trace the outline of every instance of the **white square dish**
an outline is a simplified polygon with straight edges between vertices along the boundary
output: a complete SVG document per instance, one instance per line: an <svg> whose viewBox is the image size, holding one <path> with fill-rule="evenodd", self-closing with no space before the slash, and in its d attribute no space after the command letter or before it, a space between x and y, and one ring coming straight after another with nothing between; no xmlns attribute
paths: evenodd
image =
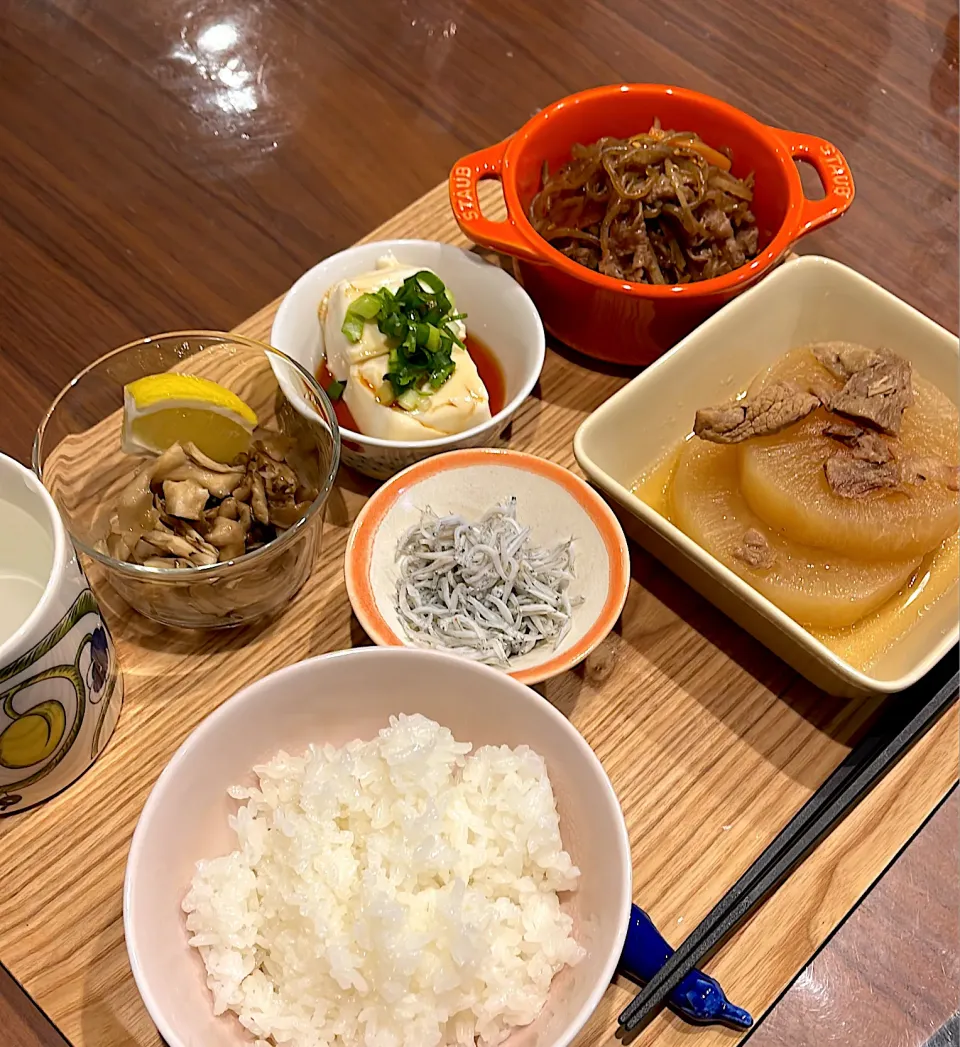
<svg viewBox="0 0 960 1047"><path fill-rule="evenodd" d="M582 423L573 442L577 461L592 482L616 504L626 531L673 571L812 682L831 694L845 697L900 692L921 678L959 639L957 584L926 613L912 630L877 659L867 674L850 665L634 494L631 489L638 477L688 434L697 408L732 396L789 349L816 341L842 340L886 347L912 361L919 373L957 403L960 362L957 337L854 270L824 257L807 256L791 261L713 316L597 409Z"/></svg>

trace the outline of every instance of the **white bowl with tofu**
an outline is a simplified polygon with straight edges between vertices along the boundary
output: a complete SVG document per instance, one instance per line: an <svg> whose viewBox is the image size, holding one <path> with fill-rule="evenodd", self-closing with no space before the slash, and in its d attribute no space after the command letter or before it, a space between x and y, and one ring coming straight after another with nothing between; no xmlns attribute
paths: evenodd
<svg viewBox="0 0 960 1047"><path fill-rule="evenodd" d="M393 240L358 245L332 256L307 271L287 293L275 317L269 341L316 376L334 401L341 432L342 462L374 478L385 478L429 456L456 449L496 445L508 423L538 381L545 357L545 336L538 312L526 292L508 273L461 248L433 241Z"/></svg>

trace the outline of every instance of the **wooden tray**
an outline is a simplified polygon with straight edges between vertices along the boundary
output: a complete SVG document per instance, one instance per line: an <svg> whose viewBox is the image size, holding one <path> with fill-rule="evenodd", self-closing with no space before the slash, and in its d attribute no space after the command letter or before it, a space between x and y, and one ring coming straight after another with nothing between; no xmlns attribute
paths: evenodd
<svg viewBox="0 0 960 1047"><path fill-rule="evenodd" d="M632 586L620 626L582 666L539 689L579 727L604 764L620 797L633 841L635 897L675 944L699 921L849 750L850 741L876 708L876 701L847 703L820 694L636 547L632 547ZM343 470L328 507L322 553L311 580L284 616L266 626L227 634L194 635L163 630L128 610L95 573L90 572L119 645L127 694L116 734L94 769L63 794L34 811L0 820L0 957L76 1047L123 1047L161 1042L139 998L127 961L122 928L122 883L128 843L147 793L176 747L199 721L236 690L272 670L305 657L368 642L351 614L343 584L342 557L348 529L373 484ZM736 1002L761 1017L958 779L958 715L956 706L708 965ZM513 421L509 444L573 467L572 437L579 422L626 381L551 349L538 388ZM441 185L370 235L369 239L410 236L462 243ZM733 1045L741 1036L720 1028L694 1029L665 1012L635 1042L639 1045ZM578 1044L607 1043L633 986L620 980L611 986ZM237 328L242 334L267 339L276 301ZM495 189L489 189L486 212L499 207Z"/></svg>

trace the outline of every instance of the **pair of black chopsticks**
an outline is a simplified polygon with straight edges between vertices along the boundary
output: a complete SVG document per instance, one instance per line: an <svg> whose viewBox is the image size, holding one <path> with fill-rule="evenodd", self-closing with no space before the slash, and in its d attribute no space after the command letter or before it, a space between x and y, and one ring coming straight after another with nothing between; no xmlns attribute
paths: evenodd
<svg viewBox="0 0 960 1047"><path fill-rule="evenodd" d="M912 688L888 699L887 707L863 738L707 916L700 923L618 1017L625 1033L633 1032L668 1001L668 997L691 970L699 966L738 925L763 901L898 761L959 696L958 647Z"/></svg>

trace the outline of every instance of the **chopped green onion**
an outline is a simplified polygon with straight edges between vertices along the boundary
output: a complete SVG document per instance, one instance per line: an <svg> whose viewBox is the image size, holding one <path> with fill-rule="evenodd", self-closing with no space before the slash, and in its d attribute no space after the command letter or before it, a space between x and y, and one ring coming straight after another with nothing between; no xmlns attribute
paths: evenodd
<svg viewBox="0 0 960 1047"><path fill-rule="evenodd" d="M412 411L417 409L420 405L423 398L417 389L413 388L409 388L398 397L397 396L396 405L406 411Z"/></svg>
<svg viewBox="0 0 960 1047"><path fill-rule="evenodd" d="M379 314L382 308L383 303L378 295L367 293L362 295L354 301L349 306L348 312L358 315L365 320L372 320Z"/></svg>
<svg viewBox="0 0 960 1047"><path fill-rule="evenodd" d="M346 387L346 382L334 380L330 382L325 391L329 399L333 402L340 400Z"/></svg>
<svg viewBox="0 0 960 1047"><path fill-rule="evenodd" d="M465 345L453 323L464 319L466 314L454 312L453 300L439 276L426 270L421 270L405 280L395 293L386 288L359 296L348 308L341 330L352 344L361 340L365 323L375 322L389 344L388 369L377 395L378 401L388 405L410 392L423 388L439 389L455 370L452 353L454 347ZM412 395L406 401L414 403Z"/></svg>
<svg viewBox="0 0 960 1047"><path fill-rule="evenodd" d="M355 343L359 342L362 336L364 323L364 319L358 315L353 314L348 310L341 327L341 331L351 343Z"/></svg>
<svg viewBox="0 0 960 1047"><path fill-rule="evenodd" d="M435 274L426 270L422 270L415 275L415 279L422 289L435 295L441 295L445 290L445 286L441 279Z"/></svg>
<svg viewBox="0 0 960 1047"><path fill-rule="evenodd" d="M381 332L389 338L399 341L404 337L407 327L407 323L401 314L397 313L390 313L386 317L382 318L379 325Z"/></svg>
<svg viewBox="0 0 960 1047"><path fill-rule="evenodd" d="M430 387L435 390L440 389L453 372L455 368L455 364L450 360L441 367L433 374L429 380Z"/></svg>

